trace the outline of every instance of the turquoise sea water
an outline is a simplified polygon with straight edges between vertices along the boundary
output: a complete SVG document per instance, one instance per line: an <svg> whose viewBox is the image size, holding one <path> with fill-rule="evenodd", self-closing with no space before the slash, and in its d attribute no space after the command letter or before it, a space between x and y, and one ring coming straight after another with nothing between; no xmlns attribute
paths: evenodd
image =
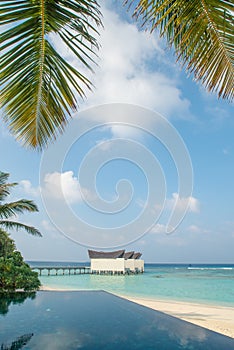
<svg viewBox="0 0 234 350"><path fill-rule="evenodd" d="M227 306L234 306L234 265L174 265L145 264L145 273L136 275L115 276L93 275L89 274L49 276L44 275L40 277L42 285L53 288L72 290L105 290L120 295L152 299L159 299L185 301ZM75 266L73 265L81 266L81 263L66 263L30 262L30 266Z"/></svg>

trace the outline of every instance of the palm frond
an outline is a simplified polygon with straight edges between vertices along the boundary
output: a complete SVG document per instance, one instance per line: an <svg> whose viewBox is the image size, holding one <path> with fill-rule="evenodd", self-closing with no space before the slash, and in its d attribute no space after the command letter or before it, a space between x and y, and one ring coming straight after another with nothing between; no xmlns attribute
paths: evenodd
<svg viewBox="0 0 234 350"><path fill-rule="evenodd" d="M0 226L7 230L17 230L17 231L21 229L25 230L28 233L32 235L41 237L42 236L38 229L35 228L35 227L27 225L17 222L5 220L0 220Z"/></svg>
<svg viewBox="0 0 234 350"><path fill-rule="evenodd" d="M16 183L8 183L10 184L0 185L0 202L6 198L10 193L10 188L15 186L16 185L18 184Z"/></svg>
<svg viewBox="0 0 234 350"><path fill-rule="evenodd" d="M17 185L17 183L6 183L9 177L9 175L8 173L4 173L0 171L0 202L6 198L10 193L11 186L12 187L13 187Z"/></svg>
<svg viewBox="0 0 234 350"><path fill-rule="evenodd" d="M38 209L35 203L32 201L24 199L22 199L17 201L9 203L5 203L2 205L0 205L0 219L5 218L9 218L18 214L21 214L26 211L29 212L36 212L39 210Z"/></svg>
<svg viewBox="0 0 234 350"><path fill-rule="evenodd" d="M152 31L159 27L162 36L166 36L170 45L174 45L176 54L178 58L186 67L188 72L193 73L196 80L200 80L208 90L217 92L219 97L225 98L231 101L234 96L234 38L233 1L225 0L196 0L192 1L182 0L140 0L134 10L134 16L142 22L143 27L150 28ZM127 0L125 3L133 4L133 0Z"/></svg>
<svg viewBox="0 0 234 350"><path fill-rule="evenodd" d="M6 183L7 182L10 175L9 173L5 173L1 171L0 172L0 185L2 185Z"/></svg>
<svg viewBox="0 0 234 350"><path fill-rule="evenodd" d="M22 199L17 201L8 203L0 204L0 225L6 229L17 229L15 230L23 229L27 232L33 235L41 236L41 233L34 227L19 223L14 221L8 220L10 218L17 215L17 214L21 214L26 211L27 212L37 212L38 209L35 203L30 200ZM7 183L8 177L9 179L9 174L0 172L0 201L6 197L9 193L9 187L15 186L17 183Z"/></svg>
<svg viewBox="0 0 234 350"><path fill-rule="evenodd" d="M50 35L55 34L61 38L66 47L72 51L83 66L90 69L95 56L95 50L98 46L96 38L97 34L96 27L101 24L101 17L98 4L95 0L62 0L58 1L40 0L7 0L0 4L1 18L1 23L7 27L0 37L3 52L1 60L1 83L3 87L1 97L1 105L4 109L3 118L13 135L25 145L35 148L42 148L51 140L55 140L58 134L62 133L70 115L77 107L77 93L81 98L85 97L85 87L91 89L92 85L88 78L63 59L61 55L56 51L51 42Z"/></svg>

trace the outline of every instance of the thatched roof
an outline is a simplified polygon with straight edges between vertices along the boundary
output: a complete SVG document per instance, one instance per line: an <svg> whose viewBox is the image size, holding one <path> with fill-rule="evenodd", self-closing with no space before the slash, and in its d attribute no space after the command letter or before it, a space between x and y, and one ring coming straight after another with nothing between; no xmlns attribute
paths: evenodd
<svg viewBox="0 0 234 350"><path fill-rule="evenodd" d="M136 253L135 252L132 258L134 259L138 259L143 255L139 252Z"/></svg>
<svg viewBox="0 0 234 350"><path fill-rule="evenodd" d="M92 259L110 259L123 258L125 253L125 250L121 250L110 252L96 251L92 250L88 250L89 258Z"/></svg>
<svg viewBox="0 0 234 350"><path fill-rule="evenodd" d="M128 252L125 253L125 250L121 250L109 252L100 251L88 250L89 258L92 259L110 259L123 258L127 260L128 259L138 259L143 255L139 252L135 253L134 251Z"/></svg>
<svg viewBox="0 0 234 350"><path fill-rule="evenodd" d="M132 252L127 252L124 254L124 258L127 260L128 259L132 259L134 254L134 251L130 251Z"/></svg>

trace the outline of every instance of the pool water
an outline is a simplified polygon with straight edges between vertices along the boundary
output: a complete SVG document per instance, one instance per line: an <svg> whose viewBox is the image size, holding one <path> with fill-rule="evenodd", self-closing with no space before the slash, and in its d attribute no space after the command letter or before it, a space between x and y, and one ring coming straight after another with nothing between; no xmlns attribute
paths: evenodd
<svg viewBox="0 0 234 350"><path fill-rule="evenodd" d="M189 323L131 302L104 291L86 291L46 292L42 291L28 297L23 294L16 300L14 296L0 296L0 348L6 350L10 349L61 350L71 350L75 349L90 350L149 350L153 349L168 350L186 349L193 350L209 350L234 349L234 339L224 336Z"/></svg>

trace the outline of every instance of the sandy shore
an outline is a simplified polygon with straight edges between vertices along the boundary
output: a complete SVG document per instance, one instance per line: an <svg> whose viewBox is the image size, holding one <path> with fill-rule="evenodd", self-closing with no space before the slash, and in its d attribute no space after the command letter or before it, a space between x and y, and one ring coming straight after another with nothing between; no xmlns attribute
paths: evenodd
<svg viewBox="0 0 234 350"><path fill-rule="evenodd" d="M132 297L121 295L121 297L150 308L156 310L160 311L179 318L184 320L230 337L234 338L234 307L228 307L193 303L174 301L157 300L147 299ZM55 289L48 287L42 286L40 290L56 290L64 291L67 289Z"/></svg>
<svg viewBox="0 0 234 350"><path fill-rule="evenodd" d="M228 307L200 304L184 302L142 299L139 298L122 296L122 297L134 302L145 306L168 314L179 318L192 323L206 328L216 332L221 333L230 337L234 338L234 307Z"/></svg>

